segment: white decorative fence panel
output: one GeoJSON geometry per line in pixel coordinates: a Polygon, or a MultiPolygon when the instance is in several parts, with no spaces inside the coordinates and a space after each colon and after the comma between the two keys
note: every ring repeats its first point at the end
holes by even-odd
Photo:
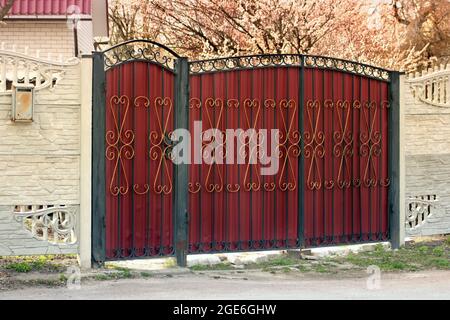
{"type": "Polygon", "coordinates": [[[405,104],[405,123],[406,191],[407,200],[406,207],[406,232],[408,236],[443,234],[450,233],[450,84],[450,64],[441,64],[441,65],[420,73],[409,74],[406,80],[405,104]]]}
{"type": "Polygon", "coordinates": [[[81,93],[80,64],[78,59],[64,62],[53,59],[32,57],[24,53],[0,50],[0,231],[0,255],[14,255],[76,253],[79,239],[77,234],[80,198],[80,120],[81,93]],[[33,123],[19,123],[11,121],[12,84],[23,84],[34,86],[35,101],[33,123]]]}
{"type": "Polygon", "coordinates": [[[439,107],[450,107],[450,63],[447,67],[443,64],[438,67],[421,72],[423,73],[410,74],[407,81],[410,86],[413,96],[426,104],[439,107]]]}

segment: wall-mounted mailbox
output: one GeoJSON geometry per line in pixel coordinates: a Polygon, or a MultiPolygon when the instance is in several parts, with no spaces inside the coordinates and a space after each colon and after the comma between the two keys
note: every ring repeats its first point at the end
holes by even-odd
{"type": "Polygon", "coordinates": [[[17,84],[13,84],[12,89],[12,120],[16,122],[33,122],[34,97],[34,85],[17,84]]]}

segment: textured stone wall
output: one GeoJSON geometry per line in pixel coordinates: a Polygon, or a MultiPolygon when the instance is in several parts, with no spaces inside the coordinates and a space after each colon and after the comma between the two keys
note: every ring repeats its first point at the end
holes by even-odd
{"type": "Polygon", "coordinates": [[[63,205],[79,207],[80,201],[80,90],[80,64],[65,67],[65,72],[55,88],[38,90],[35,94],[34,121],[30,123],[15,123],[11,121],[11,93],[0,93],[0,255],[63,253],[76,253],[76,245],[51,245],[45,241],[37,240],[14,219],[14,205],[63,205]]]}
{"type": "Polygon", "coordinates": [[[25,255],[63,254],[73,254],[77,253],[77,244],[54,245],[47,242],[33,238],[28,230],[24,229],[21,223],[17,222],[14,218],[13,214],[14,206],[6,206],[0,205],[0,256],[6,256],[10,255],[14,256],[25,255]]]}
{"type": "MultiPolygon", "coordinates": [[[[450,233],[450,108],[427,103],[420,99],[418,92],[414,92],[412,84],[407,79],[405,89],[405,145],[406,167],[406,199],[417,196],[437,195],[436,205],[432,206],[430,215],[425,222],[414,229],[406,228],[407,235],[426,235],[450,233]]],[[[433,74],[428,72],[428,77],[433,74]]]]}

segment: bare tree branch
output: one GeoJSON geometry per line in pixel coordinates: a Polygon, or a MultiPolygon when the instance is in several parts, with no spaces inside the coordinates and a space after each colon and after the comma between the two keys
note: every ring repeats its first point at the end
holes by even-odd
{"type": "Polygon", "coordinates": [[[0,20],[2,20],[7,14],[8,16],[9,11],[10,11],[14,4],[15,0],[6,0],[5,4],[4,5],[0,5],[0,20]]]}

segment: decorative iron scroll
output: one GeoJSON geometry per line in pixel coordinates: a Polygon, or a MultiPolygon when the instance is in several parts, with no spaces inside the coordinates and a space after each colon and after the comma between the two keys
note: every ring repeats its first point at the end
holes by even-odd
{"type": "Polygon", "coordinates": [[[145,61],[157,64],[174,72],[175,66],[175,60],[180,57],[175,52],[168,48],[155,42],[146,40],[132,40],[110,48],[104,51],[104,56],[105,68],[106,70],[117,65],[131,61],[145,61]]]}
{"type": "Polygon", "coordinates": [[[168,161],[172,158],[173,141],[174,139],[173,132],[168,132],[170,117],[173,111],[172,99],[159,97],[154,100],[154,114],[158,124],[158,131],[151,131],[149,136],[150,146],[149,156],[152,161],[158,161],[158,165],[153,184],[153,190],[158,194],[170,194],[172,191],[172,179],[169,167],[172,163],[168,161]],[[167,109],[164,120],[159,113],[159,109],[167,109]]]}
{"type": "MultiPolygon", "coordinates": [[[[266,150],[261,150],[264,136],[258,133],[258,123],[262,123],[263,109],[269,114],[277,114],[282,123],[279,134],[279,144],[275,151],[280,163],[280,169],[278,181],[262,183],[261,175],[257,166],[247,161],[240,183],[225,183],[219,165],[215,162],[208,167],[204,181],[189,182],[189,192],[198,193],[204,187],[207,192],[220,192],[224,190],[233,193],[243,190],[248,191],[260,191],[263,187],[265,191],[274,191],[277,187],[283,191],[294,191],[298,185],[292,159],[299,157],[301,152],[300,147],[301,134],[294,126],[294,121],[298,111],[297,104],[294,100],[281,100],[277,103],[272,99],[267,99],[262,102],[257,99],[245,99],[242,103],[235,99],[216,99],[208,98],[203,102],[197,98],[190,98],[190,109],[204,109],[204,115],[210,128],[217,128],[224,137],[226,132],[220,129],[226,109],[240,109],[244,115],[243,119],[244,127],[237,136],[240,146],[238,153],[242,158],[248,158],[252,153],[257,161],[266,156],[266,150]],[[250,140],[246,135],[246,130],[254,130],[256,137],[254,145],[251,145],[250,140]],[[216,118],[214,122],[212,116],[215,111],[216,118]],[[218,173],[215,180],[213,176],[213,172],[218,173]],[[254,149],[249,150],[250,146],[254,149]]],[[[218,156],[225,162],[226,152],[221,152],[218,156]]],[[[217,143],[218,149],[226,148],[226,143],[217,143]]],[[[202,152],[208,144],[203,142],[202,152]]],[[[201,137],[205,137],[204,131],[201,137]]],[[[208,141],[210,137],[206,137],[208,141]]]]}
{"type": "MultiPolygon", "coordinates": [[[[142,107],[153,110],[152,117],[157,121],[157,130],[151,130],[148,137],[150,148],[149,146],[148,156],[151,161],[157,161],[157,168],[152,182],[143,185],[135,184],[131,187],[136,194],[143,195],[150,191],[150,183],[153,187],[153,191],[158,194],[170,194],[172,191],[172,180],[169,167],[171,166],[171,155],[173,147],[173,132],[168,131],[170,118],[173,111],[173,103],[171,98],[163,97],[154,98],[153,105],[148,97],[139,96],[134,99],[133,105],[136,108],[142,107]],[[161,117],[161,109],[166,110],[164,118],[161,117]]],[[[106,131],[106,159],[115,162],[109,184],[109,191],[113,196],[124,195],[128,193],[130,188],[129,179],[125,167],[125,161],[134,159],[135,155],[134,143],[135,139],[135,132],[131,129],[125,129],[130,107],[130,98],[126,96],[113,96],[110,100],[110,110],[114,124],[114,129],[106,131]]]]}
{"type": "Polygon", "coordinates": [[[316,100],[311,100],[306,103],[306,115],[305,130],[303,134],[304,144],[303,156],[309,160],[306,164],[306,186],[311,190],[318,190],[322,188],[331,189],[336,187],[342,189],[352,186],[357,187],[364,186],[372,189],[377,186],[386,187],[391,183],[389,177],[380,177],[380,173],[377,169],[376,163],[381,155],[381,132],[377,130],[376,121],[383,109],[389,108],[389,102],[379,103],[372,101],[362,103],[357,100],[352,101],[342,100],[333,101],[329,100],[322,101],[316,100]],[[320,127],[324,120],[325,112],[330,112],[335,118],[337,123],[331,135],[333,157],[338,158],[339,166],[335,169],[332,177],[327,177],[323,171],[321,161],[325,157],[327,136],[330,132],[320,127]],[[354,141],[351,121],[350,121],[353,110],[360,110],[361,118],[359,137],[358,141],[354,141]],[[359,160],[362,165],[362,178],[357,174],[351,172],[355,143],[358,143],[358,154],[359,160]],[[366,159],[363,164],[360,159],[366,159]]]}
{"type": "MultiPolygon", "coordinates": [[[[307,159],[305,183],[310,190],[357,187],[362,185],[369,188],[390,186],[389,177],[381,177],[376,164],[381,154],[381,133],[376,122],[382,109],[389,108],[388,102],[379,103],[372,101],[365,102],[341,100],[333,101],[309,100],[305,106],[305,131],[301,134],[294,124],[298,111],[297,101],[285,99],[278,101],[267,99],[262,102],[256,99],[246,99],[241,103],[235,99],[217,99],[209,98],[204,101],[193,97],[190,101],[190,108],[204,109],[203,114],[209,128],[216,128],[224,137],[223,123],[225,111],[231,108],[242,110],[245,129],[239,133],[240,147],[238,151],[243,158],[248,158],[251,146],[257,149],[252,151],[260,161],[265,154],[261,150],[263,136],[257,134],[256,145],[251,144],[244,130],[258,130],[258,124],[262,122],[263,108],[267,114],[276,113],[281,123],[279,135],[279,144],[276,154],[280,162],[280,170],[277,176],[277,181],[263,182],[258,167],[248,161],[245,165],[241,181],[237,183],[229,183],[224,180],[222,169],[216,161],[207,167],[204,181],[194,181],[189,183],[189,192],[198,193],[203,187],[208,192],[236,192],[240,190],[251,191],[273,191],[277,189],[284,191],[294,191],[298,187],[294,167],[295,159],[302,155],[307,159]],[[332,134],[332,155],[340,161],[331,178],[327,176],[322,167],[322,162],[326,152],[327,134],[332,134]],[[359,110],[361,120],[358,137],[358,141],[354,141],[350,118],[353,110],[359,110]],[[336,119],[334,131],[325,131],[321,128],[326,110],[330,110],[336,119]],[[362,168],[361,173],[351,173],[355,142],[358,143],[358,154],[362,168]],[[302,151],[300,145],[302,138],[304,143],[302,151]]],[[[131,187],[136,194],[143,195],[151,190],[158,194],[170,194],[172,190],[172,178],[170,173],[174,135],[169,130],[169,123],[173,110],[173,101],[169,98],[156,97],[152,104],[148,97],[140,96],[135,98],[133,104],[135,108],[143,107],[153,113],[151,118],[156,119],[156,130],[150,131],[148,156],[150,160],[157,162],[157,167],[153,180],[142,185],[135,184],[131,187]]],[[[127,96],[112,96],[109,105],[115,128],[106,132],[106,158],[114,162],[113,171],[109,185],[110,193],[115,196],[127,194],[130,188],[129,179],[125,167],[125,161],[132,160],[135,156],[134,144],[135,134],[133,130],[125,128],[131,102],[127,96]]],[[[214,155],[221,158],[225,164],[226,151],[214,155]]],[[[226,138],[217,148],[226,149],[226,138]]],[[[209,144],[202,141],[202,153],[209,144]]],[[[205,131],[201,136],[205,139],[205,131]]]]}
{"type": "Polygon", "coordinates": [[[234,70],[267,67],[278,67],[282,66],[295,67],[320,68],[347,72],[380,80],[389,81],[390,77],[389,71],[378,67],[368,65],[340,59],[327,57],[292,54],[268,54],[264,55],[259,55],[232,57],[212,59],[194,61],[190,62],[190,72],[193,74],[213,72],[219,71],[234,70]]]}
{"type": "Polygon", "coordinates": [[[112,96],[109,105],[114,123],[114,130],[108,130],[106,133],[106,156],[107,160],[114,161],[114,166],[113,173],[110,180],[109,189],[114,196],[127,194],[129,189],[129,183],[127,173],[125,169],[124,161],[133,159],[135,153],[133,145],[135,135],[133,130],[125,129],[125,125],[128,115],[130,102],[128,96],[112,96]],[[120,109],[123,109],[122,117],[119,117],[120,113],[120,109]],[[118,178],[121,173],[121,179],[118,178]]]}
{"type": "Polygon", "coordinates": [[[319,190],[322,186],[322,173],[319,164],[319,159],[323,158],[325,154],[324,144],[325,140],[325,133],[319,129],[319,124],[322,120],[322,106],[321,102],[316,100],[317,101],[308,101],[306,105],[307,115],[307,121],[308,125],[305,127],[310,130],[304,132],[304,157],[311,160],[307,173],[306,184],[309,189],[314,190],[319,190]]]}
{"type": "Polygon", "coordinates": [[[54,244],[73,244],[77,242],[76,234],[75,230],[77,218],[77,208],[65,206],[16,206],[14,217],[17,222],[22,223],[24,229],[29,231],[35,239],[48,242],[54,244]]]}
{"type": "MultiPolygon", "coordinates": [[[[282,122],[282,127],[280,133],[280,143],[278,153],[278,158],[284,158],[284,160],[281,167],[280,176],[278,183],[279,188],[283,191],[294,191],[297,187],[297,179],[292,161],[292,159],[298,158],[301,153],[300,140],[301,142],[301,135],[299,130],[294,128],[294,122],[298,112],[297,103],[293,100],[282,99],[279,104],[279,111],[282,122]],[[283,181],[283,177],[287,177],[287,181],[283,181]]],[[[266,191],[270,191],[266,187],[266,191]]]]}
{"type": "Polygon", "coordinates": [[[380,80],[390,81],[390,75],[389,71],[381,68],[365,64],[350,61],[346,60],[320,56],[304,56],[304,67],[322,68],[340,71],[343,71],[380,80]]]}
{"type": "Polygon", "coordinates": [[[382,151],[381,148],[381,138],[382,140],[381,132],[376,130],[375,123],[379,112],[381,112],[382,108],[388,108],[391,106],[387,103],[382,103],[379,105],[375,102],[368,102],[361,104],[356,104],[362,111],[366,132],[361,132],[359,137],[360,141],[360,157],[367,157],[367,162],[364,170],[364,174],[361,182],[367,187],[376,187],[379,182],[382,187],[387,187],[390,183],[389,178],[384,178],[378,179],[375,163],[376,158],[380,157],[382,151]]]}

